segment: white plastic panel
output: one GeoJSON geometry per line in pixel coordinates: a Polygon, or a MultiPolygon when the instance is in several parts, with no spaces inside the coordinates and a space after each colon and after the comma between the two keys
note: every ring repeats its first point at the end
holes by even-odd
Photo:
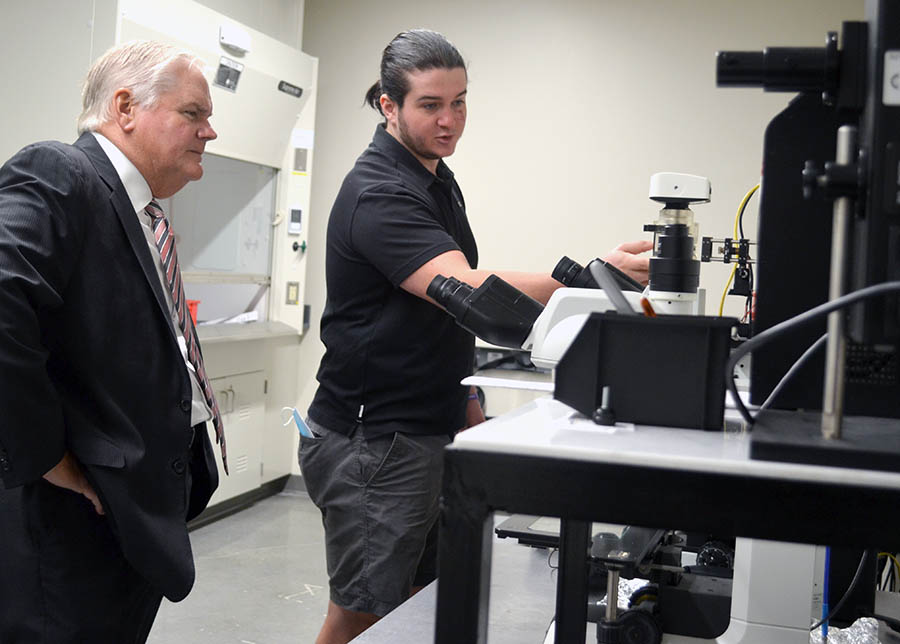
{"type": "Polygon", "coordinates": [[[315,59],[268,36],[241,25],[223,15],[188,0],[157,0],[151,3],[140,0],[122,0],[120,4],[119,42],[137,39],[161,40],[190,50],[202,58],[208,67],[207,73],[213,104],[212,126],[219,132],[219,138],[208,145],[207,151],[280,169],[292,130],[311,93],[314,79],[315,59]],[[224,25],[240,29],[247,34],[252,42],[252,50],[243,55],[221,46],[219,40],[220,28],[224,25]],[[213,81],[222,56],[244,66],[234,91],[217,87],[213,81]],[[301,97],[278,89],[282,81],[303,89],[301,97]]]}

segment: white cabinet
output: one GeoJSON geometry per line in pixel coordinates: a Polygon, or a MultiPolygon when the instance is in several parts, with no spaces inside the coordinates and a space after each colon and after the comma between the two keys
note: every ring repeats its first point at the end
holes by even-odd
{"type": "MultiPolygon", "coordinates": [[[[213,445],[219,472],[219,486],[210,501],[210,506],[258,488],[261,483],[261,440],[265,411],[265,375],[261,371],[210,379],[222,417],[225,432],[229,474],[225,476],[219,446],[213,445]]],[[[214,443],[214,432],[210,422],[209,427],[211,438],[214,443]]]]}
{"type": "MultiPolygon", "coordinates": [[[[225,430],[229,475],[224,474],[219,447],[213,444],[219,471],[219,486],[210,501],[209,508],[204,514],[209,519],[229,513],[267,495],[279,492],[286,481],[296,457],[294,444],[296,429],[293,425],[283,426],[282,408],[297,405],[298,375],[297,364],[300,336],[294,328],[279,322],[199,326],[198,331],[207,373],[221,413],[225,430]]],[[[213,424],[208,423],[210,438],[214,441],[213,424]]]]}

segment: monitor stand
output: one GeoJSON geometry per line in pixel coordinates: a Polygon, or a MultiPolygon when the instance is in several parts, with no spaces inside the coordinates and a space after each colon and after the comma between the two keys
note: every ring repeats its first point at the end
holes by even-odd
{"type": "Polygon", "coordinates": [[[900,472],[900,419],[853,416],[844,416],[841,439],[827,441],[821,434],[821,411],[804,412],[773,410],[765,410],[758,415],[751,434],[750,457],[755,460],[763,460],[900,472]]]}

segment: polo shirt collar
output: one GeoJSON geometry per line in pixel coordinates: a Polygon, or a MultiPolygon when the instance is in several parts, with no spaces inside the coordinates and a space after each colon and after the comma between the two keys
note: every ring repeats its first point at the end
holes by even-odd
{"type": "Polygon", "coordinates": [[[417,158],[396,139],[386,131],[386,126],[382,123],[377,126],[373,140],[373,144],[383,152],[396,161],[402,164],[413,172],[414,176],[421,180],[423,187],[427,188],[437,180],[448,183],[454,179],[454,174],[441,158],[436,168],[437,176],[428,171],[417,158]]]}

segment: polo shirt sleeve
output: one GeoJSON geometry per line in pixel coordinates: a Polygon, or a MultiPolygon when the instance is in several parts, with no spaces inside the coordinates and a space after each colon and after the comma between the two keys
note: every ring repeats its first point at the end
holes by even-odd
{"type": "Polygon", "coordinates": [[[384,275],[396,287],[429,260],[447,251],[462,249],[437,219],[429,204],[417,195],[383,188],[367,192],[360,197],[351,226],[351,242],[354,248],[384,275]]]}

